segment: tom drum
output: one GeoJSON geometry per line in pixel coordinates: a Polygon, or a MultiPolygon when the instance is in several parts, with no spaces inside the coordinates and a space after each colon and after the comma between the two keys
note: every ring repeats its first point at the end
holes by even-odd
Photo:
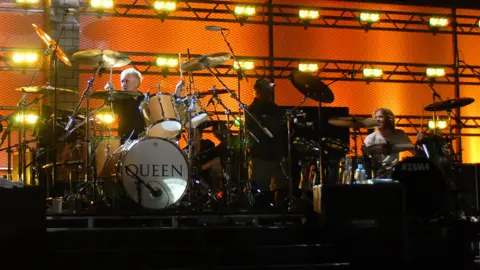
{"type": "Polygon", "coordinates": [[[147,127],[146,135],[150,137],[167,138],[174,137],[180,133],[182,129],[181,121],[178,112],[175,96],[168,93],[160,92],[149,98],[143,101],[140,106],[141,106],[142,111],[147,127]]]}

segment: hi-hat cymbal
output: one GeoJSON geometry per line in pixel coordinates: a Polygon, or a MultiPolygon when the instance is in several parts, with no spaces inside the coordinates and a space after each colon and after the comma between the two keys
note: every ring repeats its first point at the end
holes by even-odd
{"type": "Polygon", "coordinates": [[[131,61],[127,54],[114,51],[110,50],[102,50],[94,49],[90,50],[80,51],[73,54],[72,59],[75,62],[86,65],[98,68],[115,68],[122,67],[128,65],[131,61]]]}
{"type": "Polygon", "coordinates": [[[110,97],[114,99],[114,100],[119,99],[127,99],[133,97],[139,96],[143,95],[139,92],[134,92],[119,90],[101,90],[93,92],[90,96],[91,98],[98,99],[107,99],[110,97]]]}
{"type": "Polygon", "coordinates": [[[309,98],[318,102],[327,103],[332,103],[334,100],[334,96],[332,92],[327,85],[322,82],[319,78],[312,75],[311,74],[298,71],[295,71],[290,74],[290,80],[297,90],[299,91],[309,98]]]}
{"type": "Polygon", "coordinates": [[[57,45],[55,41],[48,36],[43,30],[36,25],[32,24],[36,32],[48,47],[52,47],[56,52],[57,57],[65,64],[71,67],[71,63],[68,58],[60,47],[60,46],[57,45]]]}
{"type": "Polygon", "coordinates": [[[180,65],[181,69],[188,72],[189,71],[197,71],[206,69],[208,67],[213,68],[225,62],[229,59],[230,59],[231,55],[227,53],[216,53],[212,54],[209,54],[203,55],[199,57],[185,62],[180,65]]]}
{"type": "MultiPolygon", "coordinates": [[[[18,91],[33,94],[43,94],[54,91],[55,89],[55,87],[49,85],[45,85],[43,86],[33,86],[16,88],[15,90],[18,91]]],[[[73,90],[62,88],[58,88],[57,86],[56,90],[59,92],[77,93],[78,92],[73,90]]]]}
{"type": "Polygon", "coordinates": [[[336,117],[328,120],[329,123],[335,126],[352,128],[356,129],[361,128],[371,128],[379,126],[379,124],[377,121],[363,118],[351,117],[336,117]]]}
{"type": "Polygon", "coordinates": [[[465,106],[470,104],[476,101],[472,98],[457,98],[455,99],[449,99],[437,102],[427,105],[424,109],[424,110],[429,111],[446,111],[465,106]]]}

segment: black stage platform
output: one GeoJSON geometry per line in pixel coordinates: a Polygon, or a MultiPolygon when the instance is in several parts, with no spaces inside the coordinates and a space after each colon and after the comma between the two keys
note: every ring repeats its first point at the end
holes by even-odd
{"type": "Polygon", "coordinates": [[[339,206],[333,209],[338,215],[321,215],[312,211],[289,212],[272,210],[261,211],[252,209],[247,211],[199,212],[170,210],[166,211],[109,211],[102,209],[56,214],[46,212],[44,205],[32,200],[32,194],[28,194],[28,200],[21,200],[21,195],[29,189],[22,191],[1,192],[2,210],[0,245],[3,263],[12,263],[16,268],[41,267],[52,269],[365,269],[433,269],[437,267],[444,269],[473,269],[474,254],[471,248],[478,230],[475,223],[455,220],[433,220],[429,221],[399,217],[394,213],[367,219],[367,213],[380,215],[379,211],[369,212],[361,211],[347,212],[339,206]]]}

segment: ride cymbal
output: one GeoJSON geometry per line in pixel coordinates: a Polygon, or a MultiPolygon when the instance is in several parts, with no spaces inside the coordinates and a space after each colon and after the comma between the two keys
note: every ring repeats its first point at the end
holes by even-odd
{"type": "Polygon", "coordinates": [[[329,123],[335,126],[352,128],[356,129],[361,128],[371,128],[379,126],[379,124],[377,121],[363,118],[353,117],[336,117],[328,120],[329,123]]]}
{"type": "Polygon", "coordinates": [[[113,98],[114,100],[119,99],[127,99],[133,97],[139,96],[143,95],[139,92],[132,92],[120,90],[100,90],[93,92],[90,96],[91,98],[98,99],[104,99],[113,98]]]}
{"type": "MultiPolygon", "coordinates": [[[[15,90],[18,91],[33,94],[44,94],[50,92],[55,91],[55,87],[49,85],[45,85],[43,86],[33,86],[16,88],[15,90]]],[[[59,92],[77,93],[78,92],[73,90],[62,88],[58,88],[57,86],[56,90],[59,92]]]]}
{"type": "Polygon", "coordinates": [[[457,98],[455,99],[449,99],[437,102],[427,105],[424,109],[424,110],[429,111],[446,111],[465,106],[470,104],[476,101],[472,98],[457,98]]]}
{"type": "Polygon", "coordinates": [[[297,90],[299,91],[307,97],[318,102],[327,103],[331,103],[334,101],[334,97],[333,93],[326,84],[323,83],[319,78],[312,75],[311,74],[298,71],[295,71],[290,74],[290,80],[297,90]]]}
{"type": "Polygon", "coordinates": [[[80,51],[73,54],[72,59],[75,62],[93,67],[99,68],[115,68],[122,67],[128,65],[131,61],[127,54],[114,51],[110,50],[102,50],[94,49],[90,50],[80,51]]]}
{"type": "Polygon", "coordinates": [[[231,55],[227,53],[216,53],[212,54],[207,54],[191,60],[189,60],[181,64],[180,67],[183,70],[188,72],[191,71],[197,71],[207,69],[207,67],[213,68],[225,62],[229,59],[230,59],[231,55]]]}
{"type": "Polygon", "coordinates": [[[43,30],[36,25],[32,24],[36,32],[48,47],[52,47],[56,52],[57,57],[65,64],[68,66],[71,66],[71,63],[66,55],[61,48],[57,45],[55,41],[48,36],[43,30]]]}

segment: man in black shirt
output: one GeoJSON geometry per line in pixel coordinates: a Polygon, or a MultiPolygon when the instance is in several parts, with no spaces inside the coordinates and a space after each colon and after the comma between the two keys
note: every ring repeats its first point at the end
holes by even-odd
{"type": "MultiPolygon", "coordinates": [[[[132,98],[115,100],[113,103],[113,108],[114,112],[118,117],[118,134],[121,139],[121,145],[128,139],[134,140],[138,138],[139,134],[143,132],[145,128],[145,120],[139,107],[144,98],[143,94],[132,98]]],[[[133,68],[128,68],[121,73],[121,83],[122,91],[137,92],[141,92],[138,90],[143,78],[140,72],[133,68]]]]}
{"type": "Polygon", "coordinates": [[[247,108],[257,119],[273,136],[266,134],[254,120],[247,114],[245,123],[248,131],[254,135],[256,139],[250,138],[249,143],[250,154],[249,173],[249,178],[260,190],[263,194],[270,194],[270,198],[275,193],[275,200],[277,204],[282,202],[285,197],[288,185],[282,164],[282,160],[286,155],[286,150],[285,143],[287,140],[286,126],[282,125],[282,119],[286,113],[273,101],[273,90],[274,84],[262,78],[257,80],[254,86],[254,100],[247,108]]]}

